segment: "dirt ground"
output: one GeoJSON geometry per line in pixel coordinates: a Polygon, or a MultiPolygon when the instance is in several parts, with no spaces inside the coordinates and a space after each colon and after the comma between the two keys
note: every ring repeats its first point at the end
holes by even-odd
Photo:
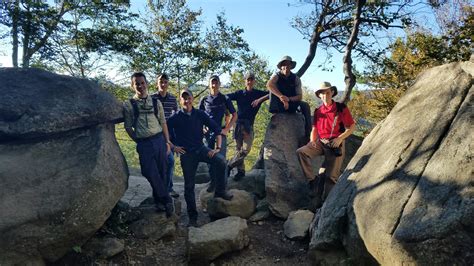
{"type": "MultiPolygon", "coordinates": [[[[118,237],[125,240],[125,251],[109,259],[102,259],[92,258],[80,253],[72,252],[53,265],[204,265],[208,263],[188,262],[186,257],[187,221],[186,209],[183,194],[183,181],[175,180],[175,189],[180,195],[179,199],[182,203],[182,211],[179,217],[176,237],[166,239],[154,240],[136,238],[129,232],[118,237]]],[[[309,239],[298,241],[293,241],[286,238],[283,232],[283,225],[284,221],[272,216],[266,220],[258,222],[248,222],[248,232],[250,240],[249,246],[242,250],[223,255],[210,263],[212,265],[271,265],[275,264],[282,265],[310,265],[307,253],[309,239]]],[[[129,183],[129,187],[122,200],[135,207],[144,199],[151,195],[151,188],[143,177],[131,176],[129,183]]],[[[202,225],[210,222],[208,215],[200,208],[199,200],[197,200],[199,213],[198,224],[202,225]]],[[[196,196],[200,190],[207,186],[203,184],[196,186],[196,196]]]]}

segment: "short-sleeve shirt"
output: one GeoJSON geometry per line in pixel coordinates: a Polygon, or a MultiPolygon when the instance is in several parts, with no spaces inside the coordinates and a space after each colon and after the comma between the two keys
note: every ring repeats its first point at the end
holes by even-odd
{"type": "Polygon", "coordinates": [[[230,100],[237,102],[238,112],[238,119],[241,120],[243,119],[248,120],[253,124],[261,104],[255,107],[252,107],[251,103],[256,100],[264,96],[268,95],[268,91],[263,91],[256,89],[248,90],[240,90],[226,95],[230,98],[230,100]]]}
{"type": "Polygon", "coordinates": [[[334,127],[333,131],[331,136],[331,131],[337,111],[336,102],[332,101],[334,102],[329,106],[322,105],[314,111],[314,119],[313,126],[317,128],[318,135],[320,139],[325,139],[338,137],[341,133],[340,130],[340,122],[342,122],[345,128],[349,127],[355,123],[349,110],[346,106],[339,115],[334,127]]]}
{"type": "Polygon", "coordinates": [[[140,139],[150,137],[159,133],[162,132],[162,125],[166,123],[166,120],[164,115],[164,111],[161,103],[157,100],[158,117],[155,115],[151,96],[147,96],[146,98],[139,98],[135,96],[132,98],[137,101],[137,105],[139,114],[136,122],[136,126],[137,127],[133,128],[133,123],[134,117],[132,104],[128,101],[124,102],[124,128],[132,128],[135,132],[136,137],[140,139]]]}
{"type": "Polygon", "coordinates": [[[236,112],[236,111],[230,99],[225,95],[219,92],[216,96],[210,95],[206,96],[202,98],[199,104],[199,109],[205,111],[208,116],[213,120],[220,126],[222,127],[223,118],[226,111],[232,114],[236,112]]]}
{"type": "Polygon", "coordinates": [[[150,96],[157,98],[161,103],[163,107],[166,120],[168,120],[170,116],[174,113],[178,111],[178,108],[177,101],[176,97],[167,92],[165,96],[161,96],[161,94],[157,93],[156,93],[150,96]]]}

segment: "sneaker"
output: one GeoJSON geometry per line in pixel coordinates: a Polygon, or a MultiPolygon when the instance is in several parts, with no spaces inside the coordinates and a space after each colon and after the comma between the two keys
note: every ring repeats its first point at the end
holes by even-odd
{"type": "Polygon", "coordinates": [[[238,181],[242,179],[245,175],[245,171],[244,170],[240,170],[240,168],[236,174],[233,179],[236,181],[238,181]]]}
{"type": "Polygon", "coordinates": [[[166,217],[170,217],[174,214],[175,208],[174,210],[174,205],[173,201],[169,202],[165,205],[165,207],[166,217]]]}
{"type": "Polygon", "coordinates": [[[188,222],[187,227],[198,227],[197,221],[197,217],[189,217],[189,221],[188,222]]]}
{"type": "Polygon", "coordinates": [[[171,190],[169,193],[171,197],[176,198],[180,197],[179,196],[179,193],[175,192],[177,191],[171,190]]]}
{"type": "Polygon", "coordinates": [[[209,191],[209,193],[214,191],[215,189],[215,181],[214,183],[212,179],[209,183],[209,185],[206,190],[208,193],[209,191]]]}
{"type": "Polygon", "coordinates": [[[216,193],[214,194],[214,198],[221,198],[225,200],[230,201],[233,197],[234,196],[230,193],[226,191],[222,192],[224,193],[216,193]]]}

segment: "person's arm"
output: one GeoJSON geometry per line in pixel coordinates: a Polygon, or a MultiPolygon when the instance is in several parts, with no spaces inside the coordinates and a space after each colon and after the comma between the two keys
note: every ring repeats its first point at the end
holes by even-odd
{"type": "Polygon", "coordinates": [[[231,117],[230,121],[227,121],[227,116],[226,119],[226,123],[224,129],[223,128],[221,134],[226,135],[234,125],[237,120],[238,116],[236,111],[230,99],[231,98],[226,97],[226,104],[227,110],[231,113],[231,117]]]}
{"type": "Polygon", "coordinates": [[[267,94],[255,100],[251,103],[251,106],[255,108],[256,107],[263,102],[269,99],[269,94],[267,94]]]}
{"type": "Polygon", "coordinates": [[[125,130],[128,135],[131,139],[135,141],[136,139],[136,134],[132,126],[133,116],[131,106],[130,104],[130,109],[126,102],[123,105],[123,106],[124,126],[125,130]]]}
{"type": "Polygon", "coordinates": [[[348,108],[346,107],[345,107],[342,112],[339,116],[343,123],[345,128],[345,131],[336,138],[332,140],[331,145],[333,147],[339,147],[343,141],[347,138],[355,131],[356,125],[355,121],[354,121],[350,112],[348,108]]]}

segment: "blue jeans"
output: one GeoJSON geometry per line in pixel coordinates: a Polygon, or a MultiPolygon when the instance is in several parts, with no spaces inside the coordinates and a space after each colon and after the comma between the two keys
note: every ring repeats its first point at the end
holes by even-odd
{"type": "Polygon", "coordinates": [[[170,153],[167,158],[167,177],[168,185],[167,187],[169,192],[173,191],[173,181],[174,169],[175,161],[173,152],[170,152],[170,153]]]}
{"type": "Polygon", "coordinates": [[[162,133],[158,133],[157,135],[137,141],[137,151],[139,155],[140,166],[142,175],[148,180],[152,188],[155,204],[161,203],[165,204],[172,201],[167,189],[167,166],[166,143],[162,133]]]}
{"type": "Polygon", "coordinates": [[[180,156],[181,166],[183,170],[185,191],[184,190],[184,195],[187,206],[188,216],[191,218],[197,218],[197,214],[195,196],[195,176],[199,161],[200,162],[204,162],[210,164],[215,170],[211,177],[216,183],[216,194],[223,194],[225,191],[225,174],[226,162],[222,154],[216,154],[211,158],[208,157],[209,148],[203,145],[202,147],[195,151],[186,153],[180,156]]]}

